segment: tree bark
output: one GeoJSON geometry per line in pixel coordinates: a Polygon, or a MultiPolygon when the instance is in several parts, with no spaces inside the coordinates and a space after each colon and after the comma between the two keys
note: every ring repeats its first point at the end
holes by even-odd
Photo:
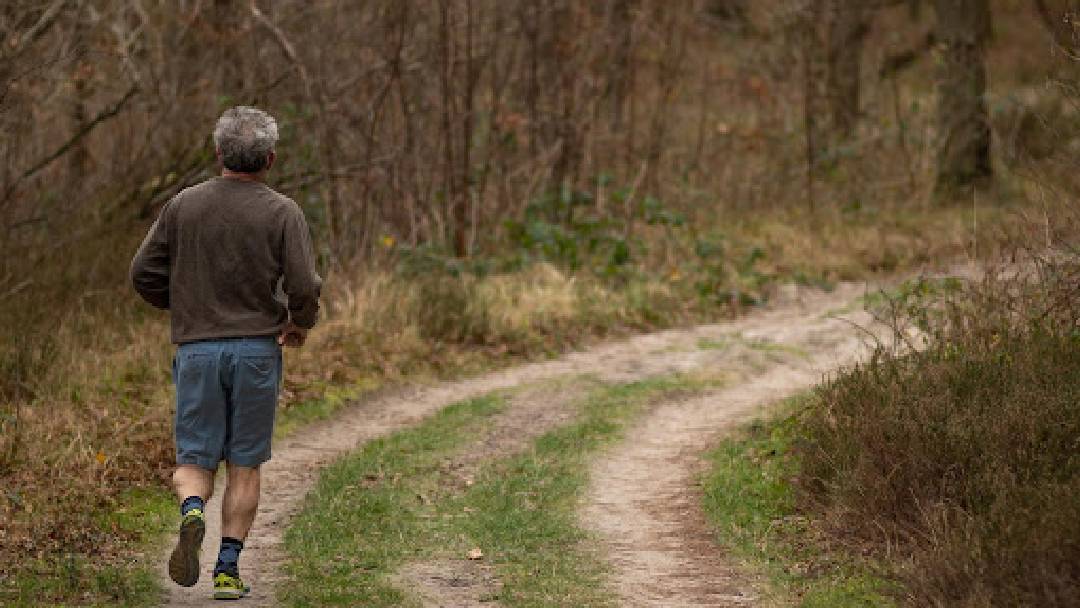
{"type": "Polygon", "coordinates": [[[868,13],[864,0],[830,0],[829,5],[827,32],[828,55],[827,95],[830,108],[831,132],[837,140],[847,140],[853,136],[860,113],[860,89],[863,46],[868,30],[868,13]]]}
{"type": "Polygon", "coordinates": [[[610,83],[612,103],[612,114],[613,130],[617,132],[623,128],[624,110],[629,92],[629,73],[631,66],[633,47],[633,27],[632,0],[613,0],[612,8],[611,33],[613,48],[610,75],[610,83]]]}
{"type": "Polygon", "coordinates": [[[990,31],[990,8],[988,0],[936,0],[937,26],[942,55],[938,74],[938,147],[936,192],[948,194],[978,184],[992,175],[990,154],[991,136],[987,105],[987,72],[985,58],[990,31]]]}
{"type": "Polygon", "coordinates": [[[728,23],[735,28],[740,29],[746,27],[749,22],[749,8],[750,4],[749,0],[711,0],[707,6],[707,10],[716,17],[728,23]]]}
{"type": "MultiPolygon", "coordinates": [[[[73,53],[73,58],[70,72],[71,94],[70,117],[72,125],[71,132],[76,133],[84,130],[89,119],[87,105],[92,93],[91,88],[92,65],[87,59],[90,33],[82,5],[75,5],[70,12],[71,25],[70,36],[73,53]]],[[[77,180],[89,170],[90,154],[84,138],[74,144],[68,159],[69,174],[77,180]]]]}
{"type": "Polygon", "coordinates": [[[245,101],[242,94],[244,84],[243,63],[243,53],[238,42],[244,31],[244,12],[237,0],[215,0],[211,11],[212,25],[219,53],[218,80],[219,94],[229,97],[233,106],[245,101]]]}
{"type": "Polygon", "coordinates": [[[807,203],[812,212],[815,206],[814,183],[818,176],[822,162],[827,156],[829,146],[828,127],[828,109],[827,98],[824,87],[828,71],[824,22],[826,15],[826,0],[811,0],[804,9],[799,31],[803,82],[803,112],[806,154],[807,203]]]}

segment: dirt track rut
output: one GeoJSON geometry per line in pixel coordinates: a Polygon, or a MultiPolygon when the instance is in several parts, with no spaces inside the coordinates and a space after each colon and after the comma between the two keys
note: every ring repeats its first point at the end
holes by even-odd
{"type": "Polygon", "coordinates": [[[773,349],[765,362],[743,354],[730,357],[723,365],[739,379],[723,390],[661,404],[638,422],[621,442],[594,462],[591,472],[591,486],[579,515],[582,526],[593,531],[602,540],[614,571],[612,585],[623,607],[733,607],[758,605],[761,594],[755,582],[734,568],[718,549],[700,506],[701,498],[696,481],[703,469],[702,453],[715,444],[719,434],[737,424],[762,413],[767,406],[817,383],[824,374],[853,359],[865,348],[850,324],[834,319],[806,318],[788,323],[763,323],[742,333],[744,338],[773,349]]]}

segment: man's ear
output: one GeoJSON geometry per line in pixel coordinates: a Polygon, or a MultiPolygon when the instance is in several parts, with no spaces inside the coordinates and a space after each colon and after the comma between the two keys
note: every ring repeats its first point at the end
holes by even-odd
{"type": "Polygon", "coordinates": [[[266,171],[270,169],[273,165],[276,158],[276,153],[272,150],[267,157],[267,161],[266,165],[263,170],[266,171]]]}

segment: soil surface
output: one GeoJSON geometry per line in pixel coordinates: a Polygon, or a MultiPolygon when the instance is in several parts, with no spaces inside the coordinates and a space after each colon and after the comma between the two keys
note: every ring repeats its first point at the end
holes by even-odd
{"type": "MultiPolygon", "coordinates": [[[[656,406],[619,446],[602,455],[593,468],[593,484],[581,510],[583,526],[596,532],[611,559],[614,571],[613,584],[627,606],[739,606],[756,603],[758,595],[753,581],[738,573],[709,537],[694,489],[700,454],[720,432],[778,399],[816,382],[823,373],[859,354],[859,328],[828,315],[848,307],[866,288],[860,285],[843,285],[829,294],[809,293],[737,321],[648,334],[543,361],[460,381],[398,391],[359,401],[328,420],[305,427],[275,445],[273,459],[263,467],[263,498],[241,560],[241,574],[254,591],[242,602],[247,607],[275,605],[275,587],[284,577],[283,530],[325,465],[370,440],[413,425],[451,403],[499,390],[523,388],[484,436],[458,462],[464,482],[479,460],[520,450],[543,431],[570,419],[564,405],[587,390],[588,383],[574,380],[587,376],[606,382],[624,382],[681,372],[732,373],[734,379],[725,390],[656,406]],[[557,380],[557,395],[535,387],[557,380]]],[[[425,604],[433,606],[469,605],[495,584],[483,567],[455,563],[415,563],[400,574],[421,583],[425,604]]],[[[219,606],[210,598],[210,576],[220,537],[219,505],[222,488],[218,487],[208,507],[208,527],[202,555],[202,575],[196,587],[182,589],[168,580],[165,565],[173,539],[162,549],[160,571],[169,606],[219,606]]],[[[858,313],[845,313],[859,324],[870,323],[858,313]]]]}
{"type": "MultiPolygon", "coordinates": [[[[579,514],[582,526],[593,531],[602,540],[614,572],[611,583],[623,607],[759,606],[762,595],[756,582],[738,572],[718,548],[701,508],[700,477],[704,470],[703,453],[716,444],[720,433],[765,412],[767,406],[819,382],[824,374],[856,358],[865,348],[854,325],[812,313],[819,308],[811,307],[800,317],[782,313],[746,321],[741,335],[766,356],[764,362],[745,352],[734,352],[720,365],[738,379],[727,388],[686,399],[663,403],[638,422],[625,439],[594,462],[591,472],[591,486],[579,514]]],[[[859,313],[857,321],[868,327],[870,318],[859,313]]]]}

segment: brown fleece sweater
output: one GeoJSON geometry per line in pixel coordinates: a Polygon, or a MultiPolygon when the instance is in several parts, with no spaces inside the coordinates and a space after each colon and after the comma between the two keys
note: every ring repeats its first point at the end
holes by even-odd
{"type": "Polygon", "coordinates": [[[316,272],[309,231],[302,211],[296,203],[260,182],[218,177],[182,191],[165,205],[132,261],[129,275],[136,291],[151,305],[171,311],[172,341],[177,344],[215,338],[263,336],[278,334],[290,318],[299,327],[310,328],[317,322],[321,279],[316,272]]]}

